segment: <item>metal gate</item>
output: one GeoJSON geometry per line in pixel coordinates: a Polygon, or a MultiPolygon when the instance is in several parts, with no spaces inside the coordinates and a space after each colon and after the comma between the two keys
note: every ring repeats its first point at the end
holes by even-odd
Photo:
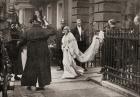
{"type": "Polygon", "coordinates": [[[115,31],[107,31],[105,34],[105,38],[102,53],[102,63],[104,66],[104,79],[111,82],[131,90],[136,92],[140,94],[140,40],[139,33],[136,33],[129,30],[126,31],[126,30],[117,31],[113,30],[115,31]]]}

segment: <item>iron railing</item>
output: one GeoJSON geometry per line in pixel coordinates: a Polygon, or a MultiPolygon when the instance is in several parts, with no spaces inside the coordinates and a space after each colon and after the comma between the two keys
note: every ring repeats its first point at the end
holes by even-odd
{"type": "Polygon", "coordinates": [[[105,32],[105,36],[102,53],[102,63],[104,66],[104,79],[111,82],[131,90],[139,94],[140,94],[140,41],[139,34],[129,30],[119,30],[115,31],[111,30],[113,31],[107,31],[105,32]]]}

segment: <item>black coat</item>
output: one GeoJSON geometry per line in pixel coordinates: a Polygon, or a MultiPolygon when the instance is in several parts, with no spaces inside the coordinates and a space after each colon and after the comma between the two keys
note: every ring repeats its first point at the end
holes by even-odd
{"type": "Polygon", "coordinates": [[[56,41],[57,49],[61,49],[62,42],[62,38],[64,34],[63,32],[62,34],[63,28],[63,27],[60,29],[58,29],[56,37],[56,41]]]}
{"type": "Polygon", "coordinates": [[[87,37],[86,30],[82,27],[81,35],[81,39],[80,40],[80,35],[77,27],[76,26],[73,30],[72,28],[72,32],[76,39],[78,44],[79,49],[83,52],[85,52],[85,51],[87,47],[87,37]]]}
{"type": "Polygon", "coordinates": [[[35,85],[37,81],[38,78],[39,86],[43,87],[42,86],[50,84],[51,80],[50,62],[49,53],[48,45],[47,41],[49,37],[50,36],[55,34],[55,32],[52,28],[48,29],[44,29],[40,26],[36,24],[37,25],[35,25],[25,32],[23,36],[23,40],[26,41],[27,45],[27,60],[24,72],[23,73],[22,79],[21,81],[21,85],[26,86],[35,86],[35,85]]]}

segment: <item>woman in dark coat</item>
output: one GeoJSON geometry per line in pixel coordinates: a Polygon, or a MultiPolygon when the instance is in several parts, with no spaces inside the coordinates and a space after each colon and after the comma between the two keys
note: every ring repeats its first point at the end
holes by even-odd
{"type": "Polygon", "coordinates": [[[29,30],[25,31],[25,32],[23,36],[23,44],[26,40],[27,50],[27,60],[25,68],[22,76],[21,83],[22,86],[28,86],[28,90],[29,88],[30,90],[31,86],[36,86],[37,81],[38,81],[40,90],[41,89],[44,89],[44,86],[49,85],[51,81],[51,76],[49,54],[48,44],[47,41],[49,37],[50,36],[55,34],[55,30],[50,27],[46,28],[48,29],[43,29],[40,24],[42,23],[36,19],[38,18],[34,17],[34,19],[32,21],[33,25],[29,30]]]}

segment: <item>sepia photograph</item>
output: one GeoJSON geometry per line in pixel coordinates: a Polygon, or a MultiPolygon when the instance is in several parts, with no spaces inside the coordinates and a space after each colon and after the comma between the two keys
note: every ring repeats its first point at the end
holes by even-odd
{"type": "Polygon", "coordinates": [[[140,0],[0,0],[0,97],[140,97],[140,0]]]}

